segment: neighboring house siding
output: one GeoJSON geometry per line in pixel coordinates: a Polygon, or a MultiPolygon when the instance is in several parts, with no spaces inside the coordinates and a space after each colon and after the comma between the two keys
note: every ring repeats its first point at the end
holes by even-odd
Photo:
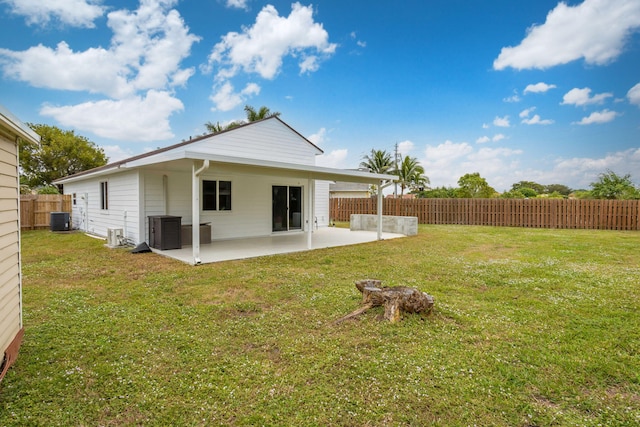
{"type": "Polygon", "coordinates": [[[17,159],[17,144],[3,130],[0,134],[0,365],[2,365],[5,352],[9,346],[19,334],[22,328],[21,307],[21,296],[19,247],[19,201],[17,159]]]}

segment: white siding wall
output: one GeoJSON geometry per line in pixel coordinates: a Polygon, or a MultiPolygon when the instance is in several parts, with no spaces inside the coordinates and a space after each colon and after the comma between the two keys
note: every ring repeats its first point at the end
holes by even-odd
{"type": "MultiPolygon", "coordinates": [[[[200,180],[232,181],[232,211],[200,211],[200,221],[211,223],[212,229],[212,240],[219,240],[268,235],[272,233],[272,185],[302,186],[304,197],[308,196],[308,180],[292,176],[284,177],[276,172],[271,173],[267,172],[256,173],[256,169],[234,166],[223,166],[212,164],[210,169],[206,171],[200,176],[200,180]]],[[[162,172],[147,170],[144,174],[146,196],[143,216],[168,214],[182,217],[182,224],[192,224],[192,211],[191,172],[168,172],[168,211],[164,211],[164,198],[159,196],[162,190],[162,172]]],[[[148,219],[146,219],[145,238],[148,242],[148,219]]],[[[328,217],[328,212],[323,216],[328,217]]]]}
{"type": "Polygon", "coordinates": [[[319,153],[318,149],[310,144],[278,120],[268,120],[216,135],[194,143],[177,151],[186,150],[234,157],[265,160],[307,165],[315,165],[315,156],[319,153]]]}
{"type": "Polygon", "coordinates": [[[21,320],[19,245],[19,200],[17,164],[17,147],[14,141],[0,135],[0,364],[2,361],[4,352],[22,328],[21,320]]]}
{"type": "Polygon", "coordinates": [[[329,217],[329,189],[331,182],[327,181],[316,181],[315,190],[315,214],[318,227],[328,227],[330,218],[329,217]]]}
{"type": "Polygon", "coordinates": [[[139,213],[138,172],[130,171],[107,176],[93,178],[78,182],[65,184],[63,188],[65,194],[76,194],[76,205],[72,206],[73,227],[100,236],[107,236],[107,228],[122,228],[125,232],[125,237],[135,243],[139,242],[139,224],[138,217],[139,213]],[[104,210],[100,208],[100,182],[108,182],[108,209],[104,210]]]}

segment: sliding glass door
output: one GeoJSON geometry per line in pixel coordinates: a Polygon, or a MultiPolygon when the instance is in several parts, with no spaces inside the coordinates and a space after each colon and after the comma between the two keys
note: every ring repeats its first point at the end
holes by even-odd
{"type": "Polygon", "coordinates": [[[275,232],[279,231],[302,230],[302,214],[303,198],[302,187],[298,186],[272,186],[272,231],[275,232]]]}

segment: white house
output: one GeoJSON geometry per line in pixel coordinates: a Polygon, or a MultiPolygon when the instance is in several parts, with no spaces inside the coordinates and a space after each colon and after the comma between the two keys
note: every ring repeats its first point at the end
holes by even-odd
{"type": "Polygon", "coordinates": [[[122,230],[124,239],[134,245],[153,239],[150,217],[163,216],[181,217],[181,225],[206,224],[205,228],[188,227],[193,251],[193,264],[200,264],[200,245],[211,241],[305,232],[310,246],[314,227],[323,227],[329,225],[329,182],[344,181],[381,185],[397,177],[364,172],[315,166],[315,158],[323,151],[276,116],[222,132],[191,139],[178,144],[60,179],[54,184],[62,184],[64,194],[72,194],[72,227],[100,236],[107,236],[110,230],[122,230]]]}
{"type": "Polygon", "coordinates": [[[0,105],[0,350],[3,356],[0,360],[0,380],[4,377],[8,369],[16,360],[24,332],[22,313],[22,294],[20,248],[20,234],[18,152],[18,142],[19,138],[39,143],[41,137],[0,105]]]}

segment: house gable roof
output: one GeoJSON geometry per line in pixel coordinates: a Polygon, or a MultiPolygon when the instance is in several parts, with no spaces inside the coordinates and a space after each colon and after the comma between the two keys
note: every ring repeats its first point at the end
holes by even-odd
{"type": "Polygon", "coordinates": [[[365,183],[375,183],[395,180],[398,176],[375,174],[361,171],[347,170],[315,166],[315,162],[309,160],[324,152],[276,116],[249,123],[229,130],[192,139],[177,144],[89,170],[54,181],[55,184],[64,184],[91,178],[105,176],[119,171],[185,160],[196,160],[233,165],[239,165],[283,171],[300,174],[311,179],[334,181],[338,180],[365,183]],[[249,149],[253,141],[258,148],[255,153],[249,149]]]}
{"type": "MultiPolygon", "coordinates": [[[[204,135],[175,144],[108,164],[103,166],[80,172],[54,181],[57,184],[61,184],[70,179],[75,179],[83,176],[97,174],[103,175],[119,170],[120,168],[129,164],[135,165],[141,163],[151,164],[164,162],[171,156],[172,152],[176,152],[206,143],[216,143],[242,131],[252,127],[257,127],[264,123],[271,122],[283,127],[292,133],[295,137],[300,139],[306,146],[306,147],[316,154],[323,154],[322,150],[278,117],[274,116],[248,123],[223,131],[204,135]]],[[[225,151],[225,147],[220,147],[219,151],[225,151]]]]}

